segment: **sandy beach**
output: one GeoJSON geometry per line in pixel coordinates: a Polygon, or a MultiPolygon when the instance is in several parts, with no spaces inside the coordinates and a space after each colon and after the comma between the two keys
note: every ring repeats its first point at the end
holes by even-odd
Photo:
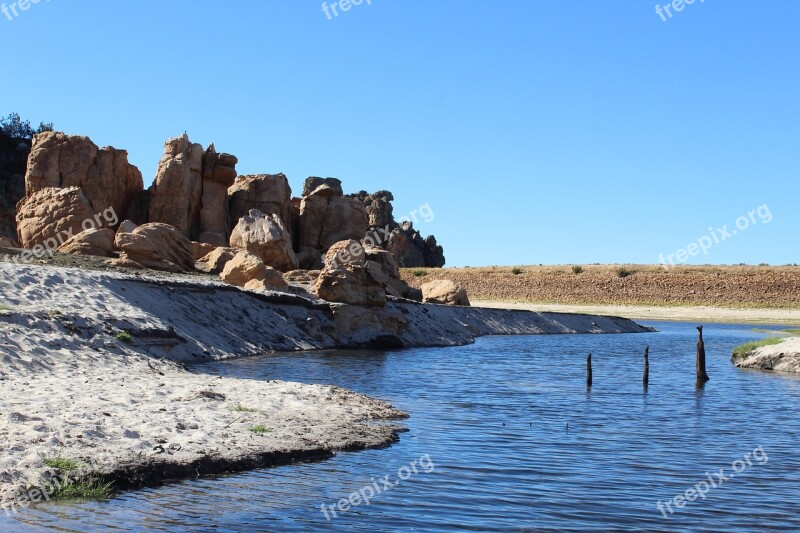
{"type": "Polygon", "coordinates": [[[0,263],[0,395],[0,444],[6,451],[0,463],[0,502],[8,506],[24,506],[27,499],[43,498],[52,477],[62,474],[46,463],[63,458],[87,466],[86,474],[114,482],[116,489],[329,456],[337,451],[384,446],[393,442],[402,426],[367,422],[396,420],[406,416],[385,402],[335,387],[214,377],[193,372],[191,364],[273,352],[348,347],[458,346],[472,342],[477,336],[495,334],[595,333],[642,332],[647,330],[623,318],[431,305],[396,301],[379,310],[320,301],[296,287],[295,294],[242,290],[209,278],[0,263]]]}

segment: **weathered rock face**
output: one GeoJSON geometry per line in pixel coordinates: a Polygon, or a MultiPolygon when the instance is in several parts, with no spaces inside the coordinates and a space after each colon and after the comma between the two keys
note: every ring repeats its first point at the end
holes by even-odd
{"type": "Polygon", "coordinates": [[[115,235],[114,230],[107,228],[101,229],[90,229],[82,232],[68,240],[58,248],[59,253],[82,255],[106,257],[111,256],[114,248],[115,235]]]}
{"type": "Polygon", "coordinates": [[[246,250],[260,258],[266,265],[282,271],[288,271],[297,269],[298,265],[292,246],[292,238],[286,226],[279,216],[274,214],[263,214],[257,210],[253,209],[245,216],[241,218],[231,234],[230,241],[230,246],[246,250]]]}
{"type": "Polygon", "coordinates": [[[318,194],[330,196],[343,196],[343,192],[341,180],[334,178],[309,177],[305,182],[302,196],[304,197],[312,195],[316,190],[318,194]],[[330,193],[320,191],[324,190],[330,191],[330,193]]]}
{"type": "Polygon", "coordinates": [[[301,266],[305,268],[319,267],[321,254],[338,241],[363,238],[368,228],[368,217],[363,203],[355,198],[344,198],[341,194],[341,183],[333,179],[309,178],[306,182],[303,192],[310,191],[301,201],[299,221],[299,235],[298,244],[301,266]]]}
{"type": "Polygon", "coordinates": [[[44,245],[49,249],[54,250],[70,238],[83,231],[82,224],[87,220],[92,220],[94,213],[89,201],[79,187],[70,187],[66,188],[46,188],[28,195],[18,204],[16,218],[20,245],[25,248],[32,248],[38,245],[44,245]]]}
{"type": "Polygon", "coordinates": [[[369,224],[370,228],[382,228],[388,226],[392,229],[397,226],[393,216],[393,207],[391,203],[394,199],[392,193],[388,191],[382,190],[370,195],[365,191],[361,191],[355,194],[348,196],[359,200],[364,204],[369,218],[369,224]]]}
{"type": "Polygon", "coordinates": [[[239,251],[228,261],[220,274],[221,279],[227,283],[253,290],[271,290],[284,291],[288,290],[288,285],[277,270],[267,266],[256,256],[246,251],[239,251]]]}
{"type": "Polygon", "coordinates": [[[421,285],[423,296],[423,302],[430,303],[449,305],[469,306],[470,304],[466,290],[462,287],[451,281],[447,280],[437,280],[421,285]]]}
{"type": "Polygon", "coordinates": [[[239,160],[234,156],[229,154],[217,154],[212,144],[205,153],[203,164],[202,200],[200,214],[200,230],[199,241],[217,246],[224,246],[227,242],[229,233],[228,212],[228,188],[233,184],[237,174],[235,167],[239,160]]]}
{"type": "Polygon", "coordinates": [[[119,260],[111,263],[121,266],[136,267],[143,267],[175,272],[193,271],[195,262],[191,241],[175,228],[169,225],[160,223],[148,223],[134,228],[131,232],[123,231],[118,231],[115,239],[115,247],[121,251],[119,260]]]}
{"type": "Polygon", "coordinates": [[[369,217],[369,233],[378,238],[369,238],[375,245],[390,251],[396,258],[400,266],[408,268],[417,267],[440,268],[446,263],[442,247],[437,244],[435,237],[431,236],[423,238],[419,232],[414,230],[412,222],[403,222],[399,224],[394,220],[392,202],[394,198],[391,192],[383,190],[372,194],[361,191],[348,197],[356,199],[364,205],[369,217]],[[386,236],[387,232],[391,232],[391,236],[386,236]]]}
{"type": "Polygon", "coordinates": [[[227,190],[236,178],[237,157],[216,151],[213,144],[205,151],[200,144],[191,143],[187,135],[183,134],[166,142],[155,180],[147,196],[136,199],[137,213],[141,211],[143,203],[147,205],[149,221],[170,224],[190,239],[218,246],[226,246],[229,232],[227,190]]]}
{"type": "Polygon", "coordinates": [[[203,164],[205,152],[200,144],[192,144],[186,134],[170,139],[165,143],[165,147],[149,197],[149,221],[171,225],[187,238],[198,240],[200,232],[200,217],[203,183],[203,164]]]}
{"type": "Polygon", "coordinates": [[[407,268],[442,268],[445,263],[443,248],[437,244],[435,237],[430,236],[424,240],[420,233],[414,229],[412,222],[405,222],[396,228],[385,248],[397,257],[401,266],[407,268]]]}
{"type": "Polygon", "coordinates": [[[230,218],[230,227],[234,227],[240,219],[248,214],[252,208],[266,214],[273,214],[279,216],[287,228],[291,228],[292,221],[291,189],[285,175],[281,174],[274,175],[261,174],[240,176],[228,190],[230,218]]]}
{"type": "Polygon", "coordinates": [[[126,216],[128,206],[132,199],[143,190],[143,182],[141,172],[134,166],[128,163],[128,151],[107,147],[100,149],[86,136],[72,136],[57,132],[46,132],[34,136],[25,179],[26,194],[30,195],[46,188],[80,187],[95,214],[113,208],[118,220],[126,216]]]}
{"type": "Polygon", "coordinates": [[[16,205],[25,196],[25,175],[27,160],[31,146],[27,139],[12,139],[0,131],[0,238],[7,237],[11,242],[16,243],[17,236],[16,219],[16,205]]]}

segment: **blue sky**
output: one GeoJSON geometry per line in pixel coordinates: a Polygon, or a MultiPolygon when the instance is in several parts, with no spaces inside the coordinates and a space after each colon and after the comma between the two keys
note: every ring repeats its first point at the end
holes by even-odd
{"type": "Polygon", "coordinates": [[[449,266],[595,263],[651,263],[688,245],[766,204],[773,218],[767,225],[761,221],[690,259],[689,263],[799,263],[800,187],[800,3],[777,0],[698,0],[664,22],[656,13],[654,0],[608,2],[511,0],[371,0],[328,20],[318,0],[244,0],[224,2],[201,0],[41,0],[10,20],[0,13],[3,82],[0,86],[0,114],[16,111],[33,122],[54,121],[58,130],[90,136],[97,144],[125,148],[150,184],[166,138],[187,131],[193,140],[239,156],[239,173],[286,173],[296,194],[308,175],[340,177],[347,191],[393,190],[397,217],[428,203],[436,217],[417,226],[425,234],[434,233],[444,246],[449,266]]]}

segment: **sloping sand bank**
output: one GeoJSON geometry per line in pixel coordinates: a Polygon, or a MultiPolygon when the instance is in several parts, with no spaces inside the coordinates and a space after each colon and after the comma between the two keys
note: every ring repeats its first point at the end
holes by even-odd
{"type": "Polygon", "coordinates": [[[364,422],[404,417],[387,403],[335,387],[214,377],[190,372],[184,363],[225,359],[272,351],[354,347],[448,346],[469,343],[478,335],[499,334],[646,332],[630,320],[608,317],[446,307],[394,302],[379,310],[332,304],[296,295],[245,292],[216,282],[185,278],[176,279],[43,266],[0,265],[0,447],[0,503],[23,508],[26,499],[47,498],[52,484],[47,480],[64,473],[46,465],[45,459],[64,458],[80,461],[89,473],[103,475],[121,488],[325,456],[337,451],[388,445],[396,439],[399,427],[364,422]]]}
{"type": "Polygon", "coordinates": [[[800,337],[788,337],[782,343],[759,347],[742,358],[733,357],[733,362],[737,367],[784,372],[800,373],[800,337]]]}

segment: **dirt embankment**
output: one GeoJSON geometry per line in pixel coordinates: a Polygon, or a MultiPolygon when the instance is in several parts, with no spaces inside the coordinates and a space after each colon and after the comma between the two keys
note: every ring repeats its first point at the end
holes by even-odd
{"type": "Polygon", "coordinates": [[[581,273],[575,273],[572,266],[562,266],[489,267],[448,269],[403,269],[403,279],[415,287],[434,279],[449,279],[465,286],[471,299],[476,300],[564,304],[605,304],[628,305],[746,307],[800,309],[800,266],[776,267],[722,266],[675,267],[665,271],[664,267],[651,265],[639,266],[595,265],[583,266],[581,273]]]}

